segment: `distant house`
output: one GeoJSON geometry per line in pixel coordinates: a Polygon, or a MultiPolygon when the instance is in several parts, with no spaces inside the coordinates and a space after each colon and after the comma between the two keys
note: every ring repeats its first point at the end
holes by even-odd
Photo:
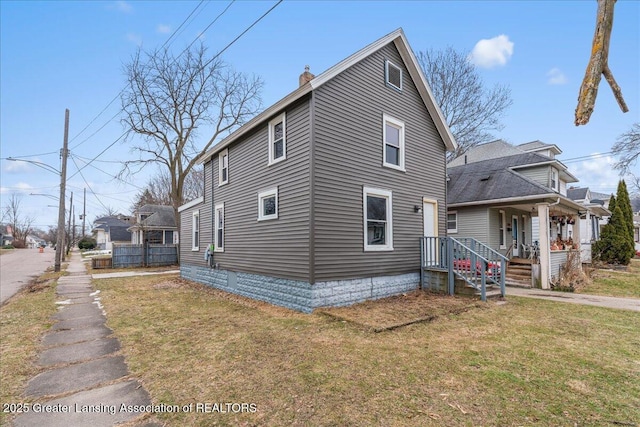
{"type": "Polygon", "coordinates": [[[98,249],[111,251],[112,249],[113,243],[131,243],[131,233],[127,230],[131,225],[130,218],[122,215],[118,215],[116,216],[107,216],[99,218],[94,221],[94,225],[92,232],[96,240],[98,249]]]}
{"type": "Polygon", "coordinates": [[[130,243],[137,244],[149,243],[152,244],[178,244],[178,236],[177,223],[173,207],[168,206],[148,204],[141,207],[134,213],[135,222],[126,229],[131,233],[130,243]]]}
{"type": "Polygon", "coordinates": [[[46,242],[45,240],[34,235],[27,235],[25,243],[27,247],[28,248],[33,249],[42,247],[46,247],[46,242]]]}
{"type": "Polygon", "coordinates": [[[300,76],[298,88],[241,127],[202,156],[206,183],[204,196],[181,207],[181,276],[228,291],[306,312],[321,306],[345,305],[396,294],[418,288],[420,281],[420,236],[445,236],[446,217],[445,166],[446,153],[455,149],[456,145],[402,30],[397,30],[355,53],[316,77],[307,70],[300,76]]]}
{"type": "Polygon", "coordinates": [[[0,246],[2,246],[11,245],[13,241],[13,236],[11,231],[11,227],[9,226],[0,225],[0,246]]]}
{"type": "Polygon", "coordinates": [[[600,239],[600,222],[611,214],[605,206],[604,201],[596,199],[594,200],[592,192],[586,187],[582,188],[570,187],[567,191],[567,196],[571,199],[579,203],[585,207],[580,216],[581,258],[582,262],[589,263],[592,261],[591,254],[591,247],[594,242],[600,239]]]}
{"type": "MultiPolygon", "coordinates": [[[[578,248],[582,239],[579,226],[574,226],[586,208],[567,196],[567,184],[578,181],[556,157],[562,151],[555,145],[537,141],[515,146],[504,141],[498,140],[489,143],[478,145],[448,164],[448,195],[447,228],[450,236],[472,237],[510,258],[513,270],[519,262],[531,264],[529,260],[534,253],[540,265],[540,287],[548,288],[553,277],[558,277],[560,269],[567,260],[569,250],[578,248]]],[[[529,269],[529,285],[531,273],[529,269]]]]}

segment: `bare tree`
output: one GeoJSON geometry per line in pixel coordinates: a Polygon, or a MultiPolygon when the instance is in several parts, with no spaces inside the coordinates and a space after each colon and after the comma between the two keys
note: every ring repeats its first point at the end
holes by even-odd
{"type": "MultiPolygon", "coordinates": [[[[134,203],[130,210],[135,211],[146,204],[167,205],[172,205],[171,194],[171,178],[168,173],[167,169],[161,169],[157,174],[150,179],[144,189],[137,193],[134,203]]],[[[192,168],[187,175],[184,182],[183,191],[183,200],[188,201],[194,199],[200,196],[204,193],[204,170],[202,166],[192,168]]]]}
{"type": "Polygon", "coordinates": [[[442,51],[431,49],[424,51],[418,52],[417,59],[424,72],[428,83],[450,129],[458,144],[458,149],[451,157],[457,157],[472,147],[492,139],[491,131],[500,131],[503,127],[500,120],[505,111],[512,104],[510,88],[497,84],[491,90],[486,89],[474,65],[469,62],[467,55],[448,47],[442,51]]]}
{"type": "Polygon", "coordinates": [[[6,221],[11,228],[14,241],[13,245],[16,247],[25,247],[27,236],[32,233],[33,225],[35,219],[28,215],[24,215],[21,209],[21,196],[15,193],[10,196],[8,203],[3,212],[3,220],[6,221]]]}
{"type": "Polygon", "coordinates": [[[620,108],[624,113],[628,112],[628,108],[625,102],[620,88],[615,80],[612,72],[609,67],[608,62],[610,40],[613,24],[614,7],[616,0],[598,0],[598,6],[596,20],[596,26],[592,46],[590,59],[586,69],[585,76],[581,85],[578,98],[578,104],[575,113],[575,126],[587,124],[594,109],[596,98],[601,77],[604,76],[611,88],[618,103],[620,108]]]}
{"type": "Polygon", "coordinates": [[[150,165],[157,165],[166,170],[170,181],[170,199],[175,211],[185,200],[185,183],[199,156],[208,150],[217,141],[257,113],[261,105],[260,92],[263,84],[260,78],[234,71],[217,56],[207,57],[206,48],[201,45],[196,48],[189,48],[176,58],[167,49],[145,53],[139,50],[130,64],[126,65],[127,87],[121,98],[124,113],[123,124],[129,131],[142,137],[142,141],[131,148],[138,153],[138,159],[125,162],[123,173],[134,172],[150,165]],[[212,129],[203,140],[198,138],[199,129],[212,129]]]}
{"type": "Polygon", "coordinates": [[[616,143],[612,146],[612,151],[619,159],[617,163],[613,166],[623,174],[627,173],[631,175],[631,186],[636,192],[640,192],[640,178],[631,173],[631,169],[636,163],[640,155],[640,123],[634,123],[631,127],[631,129],[618,136],[616,143]]]}

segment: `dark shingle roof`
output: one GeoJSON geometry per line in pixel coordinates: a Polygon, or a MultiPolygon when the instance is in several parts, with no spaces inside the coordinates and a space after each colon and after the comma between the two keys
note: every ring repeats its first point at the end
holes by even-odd
{"type": "Polygon", "coordinates": [[[154,205],[145,205],[138,209],[139,213],[149,214],[151,215],[141,222],[145,227],[176,227],[176,223],[175,212],[172,206],[154,205]]]}
{"type": "Polygon", "coordinates": [[[550,194],[552,190],[509,169],[514,167],[542,162],[548,162],[550,158],[534,153],[525,153],[510,156],[486,160],[448,168],[447,172],[450,178],[447,185],[447,196],[449,204],[463,203],[494,200],[509,198],[550,194]]]}
{"type": "Polygon", "coordinates": [[[131,242],[131,232],[128,231],[129,225],[125,226],[113,226],[109,227],[110,237],[111,241],[120,242],[131,242]]]}
{"type": "Polygon", "coordinates": [[[587,197],[587,193],[590,189],[586,187],[584,188],[571,188],[567,189],[567,197],[573,200],[583,200],[587,197]]]}

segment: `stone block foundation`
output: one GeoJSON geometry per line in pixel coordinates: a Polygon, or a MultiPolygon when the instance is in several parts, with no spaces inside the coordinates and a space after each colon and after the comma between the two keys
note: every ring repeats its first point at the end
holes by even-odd
{"type": "Polygon", "coordinates": [[[267,302],[276,305],[307,313],[312,312],[315,308],[331,306],[346,306],[365,301],[387,297],[411,291],[419,288],[420,276],[418,272],[398,275],[320,282],[313,284],[306,282],[240,272],[236,272],[191,265],[181,265],[180,270],[182,278],[246,297],[267,302]]]}

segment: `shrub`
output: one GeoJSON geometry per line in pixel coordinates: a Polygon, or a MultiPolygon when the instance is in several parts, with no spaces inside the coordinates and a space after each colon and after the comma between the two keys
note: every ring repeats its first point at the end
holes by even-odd
{"type": "Polygon", "coordinates": [[[89,237],[85,237],[78,242],[78,248],[82,250],[89,250],[94,249],[97,245],[97,243],[95,239],[89,237]]]}

